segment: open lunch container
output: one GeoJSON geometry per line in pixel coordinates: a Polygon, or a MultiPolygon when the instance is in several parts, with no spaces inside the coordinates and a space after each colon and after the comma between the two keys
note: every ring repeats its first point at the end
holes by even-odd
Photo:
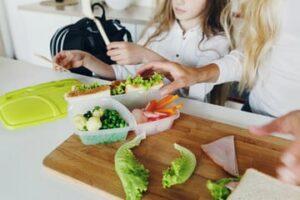
{"type": "Polygon", "coordinates": [[[179,110],[176,114],[165,118],[154,121],[138,124],[135,130],[136,134],[140,134],[153,135],[167,130],[171,128],[175,120],[179,118],[180,117],[180,113],[179,110]]]}
{"type": "Polygon", "coordinates": [[[111,143],[119,141],[125,140],[127,136],[129,131],[135,130],[137,126],[136,122],[133,116],[129,110],[122,104],[116,100],[111,98],[102,97],[98,98],[89,99],[84,101],[76,102],[69,103],[69,118],[74,128],[74,134],[78,135],[83,144],[88,145],[111,143]],[[123,119],[127,122],[128,126],[123,128],[118,128],[108,129],[93,131],[81,131],[75,128],[75,126],[72,121],[74,116],[85,113],[90,110],[91,110],[97,106],[100,106],[101,108],[108,109],[112,109],[117,111],[123,119]]]}
{"type": "Polygon", "coordinates": [[[109,97],[100,97],[96,98],[90,99],[84,101],[76,102],[69,103],[69,118],[74,128],[74,134],[78,135],[83,144],[88,145],[103,144],[126,140],[129,131],[135,131],[136,135],[144,134],[149,135],[153,135],[162,132],[171,128],[175,120],[179,118],[180,114],[179,110],[175,115],[174,115],[155,121],[138,124],[138,126],[133,114],[121,103],[116,100],[109,97]],[[99,106],[105,109],[112,109],[117,111],[126,122],[127,122],[128,126],[124,128],[118,128],[101,130],[93,131],[81,131],[75,128],[75,126],[72,121],[74,116],[85,113],[90,110],[92,110],[95,106],[99,106]]]}
{"type": "Polygon", "coordinates": [[[146,106],[151,100],[158,99],[160,98],[160,94],[158,89],[149,89],[149,90],[130,92],[125,94],[108,96],[103,96],[103,97],[95,95],[85,95],[84,98],[80,98],[66,99],[66,100],[69,104],[78,103],[80,104],[81,102],[83,103],[87,100],[99,99],[104,98],[110,98],[114,99],[118,101],[124,105],[129,109],[131,110],[135,108],[141,108],[146,106]]]}

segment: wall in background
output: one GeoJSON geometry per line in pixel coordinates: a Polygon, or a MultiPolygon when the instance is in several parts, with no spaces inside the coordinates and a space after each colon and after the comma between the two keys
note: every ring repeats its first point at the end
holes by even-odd
{"type": "Polygon", "coordinates": [[[0,48],[2,52],[0,52],[1,55],[5,55],[12,58],[13,56],[14,58],[14,52],[13,43],[11,37],[8,20],[7,17],[7,13],[5,7],[5,2],[1,0],[0,3],[0,48]]]}
{"type": "Polygon", "coordinates": [[[155,5],[155,0],[135,0],[135,4],[138,5],[143,6],[154,7],[155,5]]]}

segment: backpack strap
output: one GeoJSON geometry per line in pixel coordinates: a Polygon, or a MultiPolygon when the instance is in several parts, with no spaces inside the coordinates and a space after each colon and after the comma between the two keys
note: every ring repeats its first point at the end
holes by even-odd
{"type": "Polygon", "coordinates": [[[106,16],[105,7],[100,3],[96,3],[92,4],[92,12],[94,12],[97,7],[100,7],[102,10],[102,16],[98,16],[103,20],[106,20],[106,16]]]}
{"type": "Polygon", "coordinates": [[[117,27],[118,25],[118,28],[122,29],[124,32],[127,38],[128,43],[129,42],[133,42],[131,33],[130,33],[126,27],[121,24],[120,20],[113,20],[113,22],[117,27]]]}

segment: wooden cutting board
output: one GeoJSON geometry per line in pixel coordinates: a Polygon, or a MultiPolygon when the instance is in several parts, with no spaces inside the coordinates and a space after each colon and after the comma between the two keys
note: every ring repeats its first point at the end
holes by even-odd
{"type": "MultiPolygon", "coordinates": [[[[201,150],[200,145],[208,143],[224,136],[234,135],[240,172],[242,175],[247,168],[254,168],[271,175],[275,175],[275,169],[278,165],[281,152],[288,146],[290,142],[283,139],[272,137],[259,138],[252,135],[246,130],[215,122],[183,114],[182,114],[170,130],[153,136],[148,137],[137,147],[133,151],[140,162],[144,164],[146,168],[150,170],[150,177],[148,191],[144,194],[144,199],[153,199],[157,200],[161,199],[196,200],[200,199],[202,200],[211,199],[206,187],[206,181],[209,179],[215,180],[220,178],[229,177],[223,170],[212,162],[201,150]],[[173,143],[177,143],[188,148],[193,151],[197,158],[197,166],[194,175],[185,183],[181,185],[175,186],[170,189],[163,189],[161,183],[162,173],[179,154],[173,147],[173,143]]],[[[44,163],[46,167],[73,178],[91,186],[111,194],[116,197],[125,198],[125,194],[120,181],[114,169],[114,155],[117,149],[122,143],[117,143],[109,145],[84,146],[77,136],[73,135],[45,158],[44,163]]],[[[131,134],[129,139],[133,138],[133,134],[131,134]]]]}

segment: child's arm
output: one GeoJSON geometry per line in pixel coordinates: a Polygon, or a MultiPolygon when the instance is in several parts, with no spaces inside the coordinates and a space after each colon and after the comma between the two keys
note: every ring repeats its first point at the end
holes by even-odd
{"type": "Polygon", "coordinates": [[[111,57],[111,59],[121,65],[133,65],[151,62],[158,61],[166,61],[166,59],[155,52],[141,45],[128,42],[113,42],[109,45],[108,46],[108,50],[107,55],[111,57]]]}
{"type": "MultiPolygon", "coordinates": [[[[92,55],[88,53],[82,51],[76,50],[73,50],[69,51],[63,51],[58,54],[53,58],[53,62],[58,64],[59,65],[60,65],[66,69],[77,68],[83,66],[90,70],[96,74],[104,78],[111,79],[116,79],[115,74],[113,68],[109,65],[103,62],[92,55]]],[[[61,70],[56,68],[55,68],[57,70],[61,70]]]]}

